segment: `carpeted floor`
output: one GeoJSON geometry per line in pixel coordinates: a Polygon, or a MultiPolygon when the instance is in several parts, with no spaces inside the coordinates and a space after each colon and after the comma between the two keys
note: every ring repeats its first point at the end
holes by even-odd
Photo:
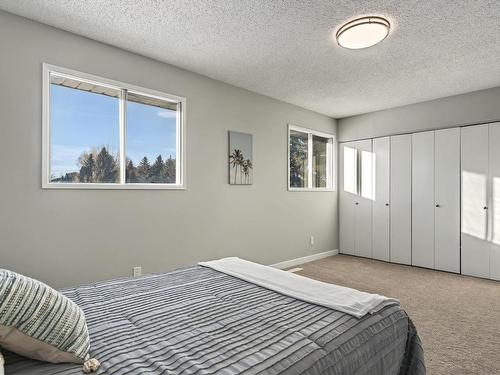
{"type": "Polygon", "coordinates": [[[494,375],[500,374],[500,282],[481,279],[412,267],[392,264],[366,259],[342,255],[338,255],[301,265],[303,270],[296,273],[312,278],[369,292],[398,298],[416,326],[424,346],[427,370],[429,375],[464,375],[471,374],[494,375]]]}

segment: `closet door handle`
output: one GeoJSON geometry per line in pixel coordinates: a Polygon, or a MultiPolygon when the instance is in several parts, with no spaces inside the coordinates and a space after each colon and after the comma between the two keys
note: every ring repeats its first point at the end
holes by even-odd
{"type": "Polygon", "coordinates": [[[486,206],[484,206],[483,209],[486,210],[489,208],[486,206]]]}
{"type": "Polygon", "coordinates": [[[359,205],[359,202],[355,202],[355,205],[359,205]]]}
{"type": "Polygon", "coordinates": [[[441,206],[438,204],[436,204],[435,207],[439,208],[441,206]]]}
{"type": "Polygon", "coordinates": [[[389,203],[385,203],[385,206],[389,206],[389,203]]]}

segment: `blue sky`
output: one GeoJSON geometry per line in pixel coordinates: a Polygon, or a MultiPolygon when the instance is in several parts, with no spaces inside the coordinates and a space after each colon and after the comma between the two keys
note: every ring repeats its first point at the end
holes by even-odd
{"type": "MultiPolygon", "coordinates": [[[[95,94],[52,84],[51,89],[51,174],[57,177],[69,172],[79,171],[78,158],[83,152],[92,150],[92,148],[106,146],[113,155],[117,155],[119,150],[119,99],[101,95],[95,94]]],[[[165,160],[171,155],[175,158],[176,140],[176,123],[175,112],[142,104],[129,102],[127,106],[126,155],[136,164],[146,155],[152,163],[160,153],[165,160]]]]}

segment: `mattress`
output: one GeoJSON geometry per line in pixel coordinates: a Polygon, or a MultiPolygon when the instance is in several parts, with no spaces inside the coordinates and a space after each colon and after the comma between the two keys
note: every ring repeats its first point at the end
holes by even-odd
{"type": "MultiPolygon", "coordinates": [[[[102,362],[97,374],[295,374],[319,375],[336,374],[363,375],[424,375],[425,371],[422,348],[414,327],[405,312],[398,306],[389,306],[376,313],[359,318],[331,309],[295,299],[206,267],[196,266],[171,272],[130,279],[119,279],[85,285],[60,291],[84,309],[91,338],[91,355],[102,362]]],[[[6,352],[6,375],[15,374],[59,375],[81,374],[81,365],[42,363],[6,352]]]]}

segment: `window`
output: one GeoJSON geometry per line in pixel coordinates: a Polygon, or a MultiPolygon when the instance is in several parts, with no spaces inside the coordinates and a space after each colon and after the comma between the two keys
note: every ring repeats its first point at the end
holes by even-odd
{"type": "Polygon", "coordinates": [[[289,141],[290,152],[289,150],[290,160],[289,166],[290,174],[290,188],[305,188],[309,187],[308,175],[309,170],[308,165],[308,134],[298,131],[290,130],[289,141]]]}
{"type": "Polygon", "coordinates": [[[288,166],[288,186],[289,190],[334,190],[334,139],[333,135],[323,133],[291,125],[289,125],[288,138],[289,159],[288,166]]]}
{"type": "Polygon", "coordinates": [[[185,98],[178,97],[44,64],[43,181],[43,188],[99,188],[122,189],[175,189],[184,188],[184,118],[185,98]]]}

